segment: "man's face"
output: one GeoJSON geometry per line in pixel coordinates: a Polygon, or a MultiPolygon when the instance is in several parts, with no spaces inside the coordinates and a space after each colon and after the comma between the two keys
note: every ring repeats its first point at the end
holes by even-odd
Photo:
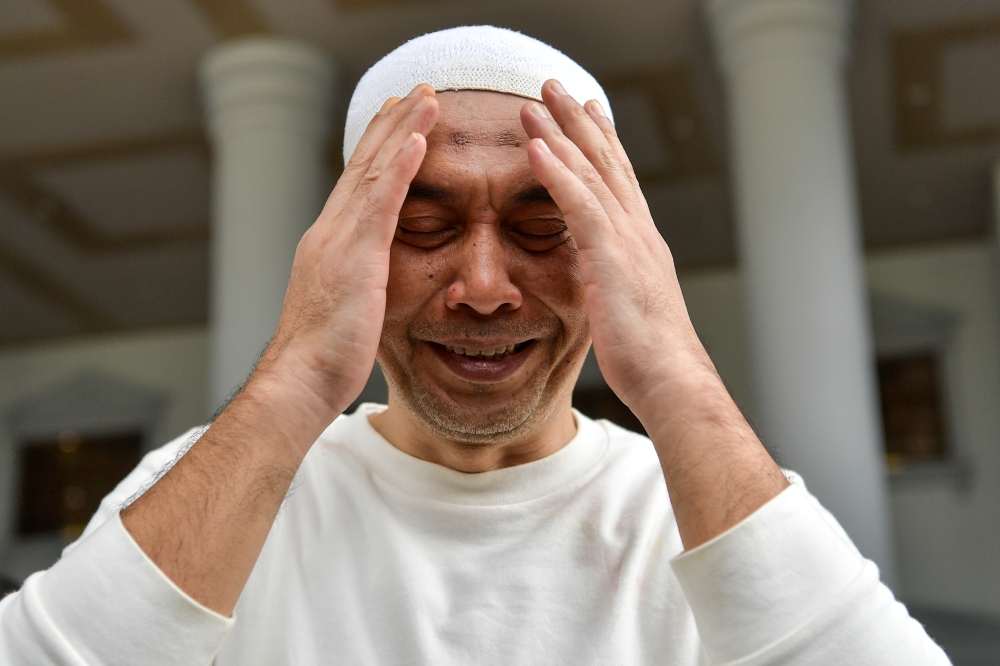
{"type": "Polygon", "coordinates": [[[440,117],[429,137],[426,156],[402,208],[391,253],[386,312],[379,357],[394,397],[421,425],[450,440],[467,443],[499,443],[530,433],[567,401],[590,342],[574,242],[566,228],[560,212],[530,171],[526,149],[528,138],[519,121],[519,110],[526,100],[512,95],[475,91],[439,93],[440,117]]]}

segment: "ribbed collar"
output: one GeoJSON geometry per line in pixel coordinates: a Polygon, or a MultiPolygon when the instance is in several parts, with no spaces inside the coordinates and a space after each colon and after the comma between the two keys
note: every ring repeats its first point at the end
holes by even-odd
{"type": "Polygon", "coordinates": [[[352,415],[339,417],[321,436],[321,441],[344,444],[369,467],[374,474],[407,493],[447,503],[474,506],[490,506],[514,504],[539,498],[559,490],[582,478],[595,467],[608,450],[608,435],[603,427],[574,410],[577,432],[573,439],[559,451],[540,460],[494,471],[479,473],[464,473],[414,457],[394,447],[371,426],[367,416],[387,408],[383,405],[364,403],[352,415]]]}

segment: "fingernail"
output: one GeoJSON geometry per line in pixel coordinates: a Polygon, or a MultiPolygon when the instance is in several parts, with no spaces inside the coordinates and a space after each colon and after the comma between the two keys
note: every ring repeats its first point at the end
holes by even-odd
{"type": "Polygon", "coordinates": [[[553,89],[558,93],[563,94],[567,94],[565,89],[562,85],[558,80],[553,79],[551,84],[553,89]]]}
{"type": "Polygon", "coordinates": [[[531,112],[535,115],[542,118],[551,120],[552,118],[547,109],[542,103],[534,102],[531,108],[531,112]]]}
{"type": "Polygon", "coordinates": [[[418,139],[418,133],[411,133],[403,145],[403,149],[408,149],[412,147],[417,143],[418,139]]]}
{"type": "Polygon", "coordinates": [[[551,154],[551,151],[544,140],[540,139],[539,138],[538,143],[539,149],[546,153],[551,154]]]}
{"type": "Polygon", "coordinates": [[[418,84],[406,97],[415,97],[422,96],[427,93],[423,92],[425,84],[418,84]]]}
{"type": "Polygon", "coordinates": [[[606,117],[606,113],[600,103],[596,100],[591,100],[592,105],[597,114],[603,117],[606,117]]]}

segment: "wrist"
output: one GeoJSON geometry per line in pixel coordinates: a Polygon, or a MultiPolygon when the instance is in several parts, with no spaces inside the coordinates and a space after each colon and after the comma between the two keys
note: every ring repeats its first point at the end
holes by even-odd
{"type": "Polygon", "coordinates": [[[654,432],[667,435],[672,426],[683,423],[685,429],[692,427],[729,430],[734,427],[749,427],[707,354],[703,352],[688,354],[660,362],[650,373],[641,390],[635,393],[640,397],[630,406],[654,440],[663,439],[654,437],[654,432]]]}
{"type": "Polygon", "coordinates": [[[259,430],[271,433],[272,438],[286,444],[293,456],[303,456],[319,436],[340,413],[325,400],[298,374],[278,372],[268,368],[259,368],[251,376],[243,389],[226,411],[230,412],[243,423],[259,430]]]}

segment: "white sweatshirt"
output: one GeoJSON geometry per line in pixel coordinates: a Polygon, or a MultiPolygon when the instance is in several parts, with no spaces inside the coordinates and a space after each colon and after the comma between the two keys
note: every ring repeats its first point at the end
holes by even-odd
{"type": "Polygon", "coordinates": [[[381,406],[365,405],[352,416],[337,418],[307,455],[231,619],[204,608],[172,584],[135,544],[118,519],[120,506],[184,448],[187,435],[152,453],[104,502],[84,534],[50,570],[30,576],[21,591],[0,601],[0,664],[113,664],[255,666],[326,664],[541,665],[627,664],[692,665],[698,664],[879,665],[920,666],[950,662],[879,580],[875,565],[861,557],[837,523],[791,474],[793,485],[733,529],[684,554],[655,451],[648,439],[576,413],[579,433],[564,449],[540,461],[482,474],[464,474],[411,457],[392,446],[371,427],[366,416],[381,406]]]}

